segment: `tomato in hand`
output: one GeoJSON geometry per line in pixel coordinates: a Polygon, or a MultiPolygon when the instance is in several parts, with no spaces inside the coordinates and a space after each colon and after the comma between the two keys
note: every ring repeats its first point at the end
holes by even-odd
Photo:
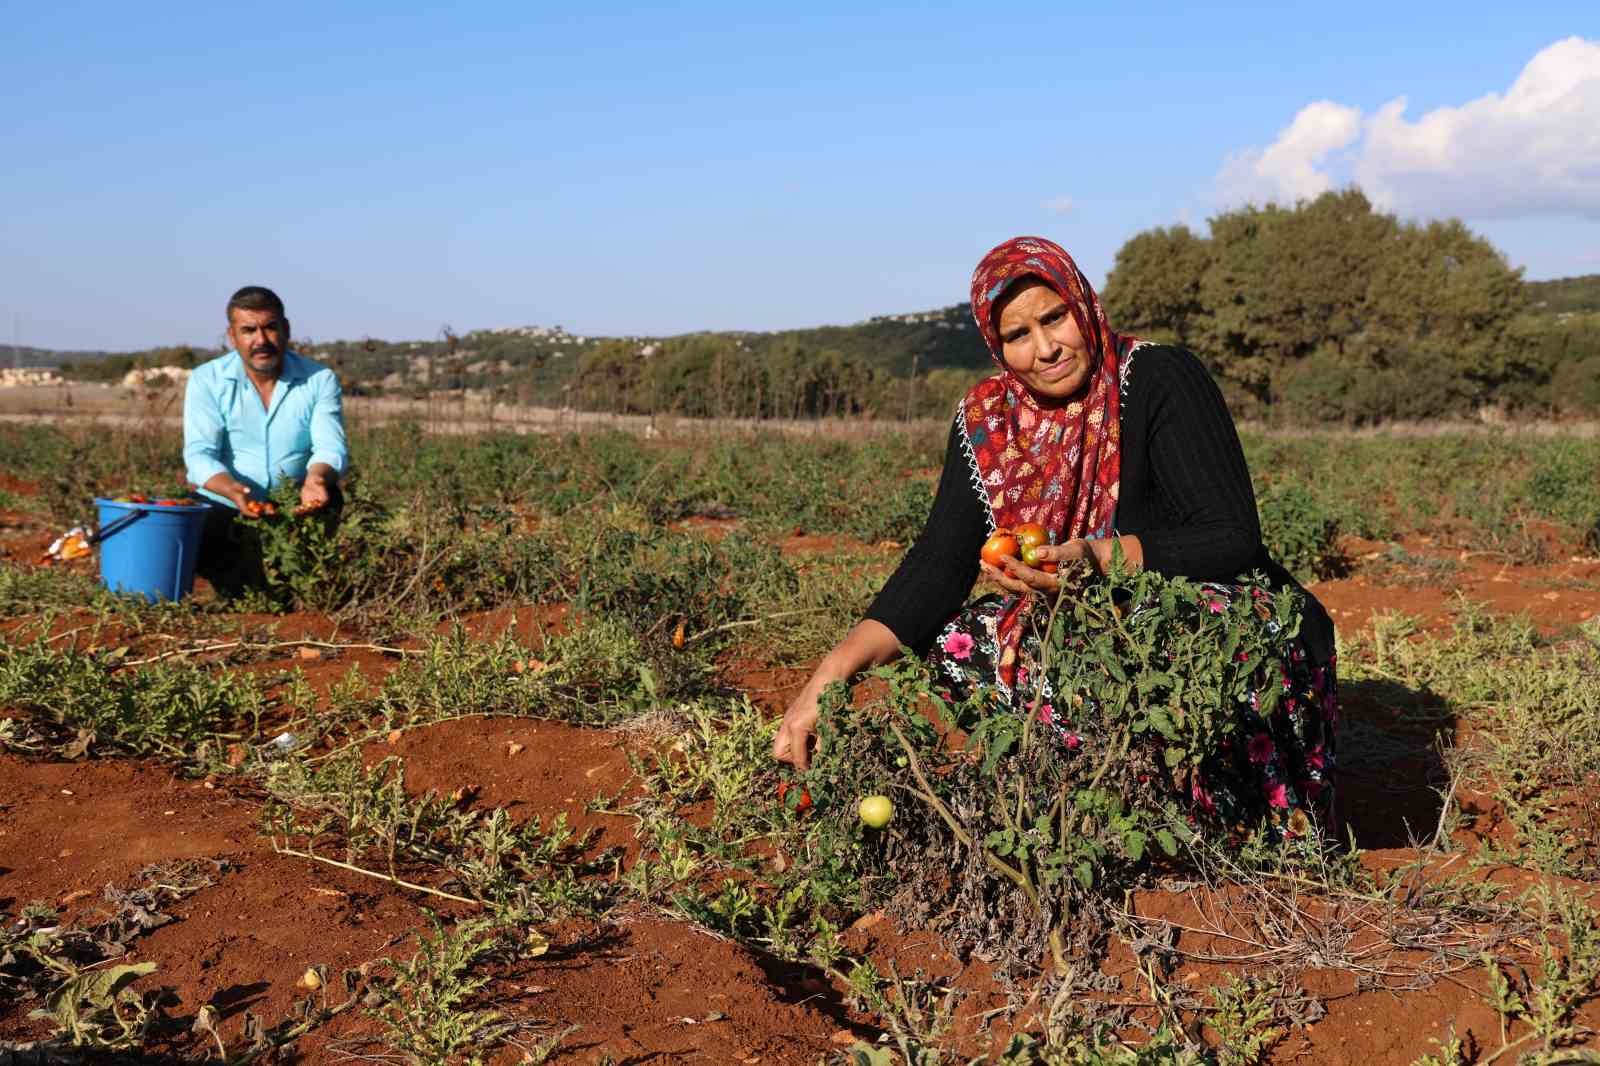
{"type": "Polygon", "coordinates": [[[1040,523],[1030,522],[1017,526],[1013,532],[1019,544],[1022,561],[1030,566],[1036,565],[1035,551],[1038,547],[1049,544],[1051,539],[1047,530],[1040,523]]]}
{"type": "Polygon", "coordinates": [[[1002,568],[1004,558],[1018,558],[1020,547],[1017,537],[1008,529],[997,529],[988,539],[982,547],[980,554],[982,561],[996,568],[1002,568]]]}
{"type": "Polygon", "coordinates": [[[1047,573],[1056,574],[1058,567],[1056,562],[1038,559],[1037,548],[1052,544],[1052,539],[1045,527],[1038,523],[1026,523],[1018,526],[1014,532],[1020,546],[1020,556],[1023,563],[1047,573]]]}

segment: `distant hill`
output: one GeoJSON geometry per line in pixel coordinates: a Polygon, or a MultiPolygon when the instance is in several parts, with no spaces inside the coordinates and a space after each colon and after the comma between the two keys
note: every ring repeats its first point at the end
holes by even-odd
{"type": "Polygon", "coordinates": [[[1587,275],[1546,281],[1525,283],[1528,297],[1528,311],[1537,314],[1554,314],[1578,312],[1600,313],[1600,274],[1587,275]]]}
{"type": "Polygon", "coordinates": [[[64,351],[12,345],[0,345],[0,367],[59,367],[71,363],[104,359],[113,353],[102,351],[64,351]]]}
{"type": "Polygon", "coordinates": [[[919,373],[941,368],[979,369],[990,365],[987,350],[976,329],[968,304],[963,303],[938,310],[876,317],[850,326],[831,326],[737,335],[753,351],[779,350],[788,345],[811,351],[831,349],[898,376],[910,374],[914,360],[919,373]]]}
{"type": "MultiPolygon", "coordinates": [[[[933,310],[878,316],[862,322],[766,332],[725,331],[676,337],[576,337],[557,327],[525,327],[474,331],[454,340],[383,341],[375,340],[318,342],[307,353],[334,365],[347,380],[391,386],[432,382],[436,387],[479,386],[505,380],[507,375],[528,374],[549,384],[567,380],[581,353],[607,341],[619,340],[642,349],[695,336],[727,338],[758,357],[788,351],[839,353],[854,362],[897,378],[941,369],[980,370],[989,367],[989,356],[972,320],[968,303],[933,310]]],[[[121,353],[0,347],[0,366],[68,367],[71,375],[101,380],[119,376],[133,365],[187,364],[211,354],[180,347],[121,353]]],[[[1527,283],[1528,311],[1532,316],[1600,312],[1600,274],[1584,276],[1527,283]]]]}

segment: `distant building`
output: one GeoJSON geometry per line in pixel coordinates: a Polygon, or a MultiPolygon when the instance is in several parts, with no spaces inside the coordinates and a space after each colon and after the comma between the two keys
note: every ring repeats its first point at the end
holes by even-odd
{"type": "Polygon", "coordinates": [[[39,368],[0,368],[0,388],[9,388],[61,384],[63,379],[55,370],[39,368]]]}
{"type": "Polygon", "coordinates": [[[190,369],[171,366],[161,366],[131,370],[121,379],[124,388],[161,388],[186,382],[191,373],[190,369]]]}

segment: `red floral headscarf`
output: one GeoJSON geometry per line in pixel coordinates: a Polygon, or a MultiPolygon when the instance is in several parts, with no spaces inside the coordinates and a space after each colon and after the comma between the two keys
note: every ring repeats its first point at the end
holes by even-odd
{"type": "MultiPolygon", "coordinates": [[[[1111,331],[1095,291],[1065,250],[1053,242],[1039,237],[1017,237],[999,245],[982,258],[972,277],[971,304],[976,323],[1001,373],[981,381],[963,398],[959,418],[979,490],[989,510],[991,528],[1012,528],[1027,521],[1041,523],[1057,542],[1110,535],[1116,507],[1120,469],[1120,367],[1134,340],[1111,331]],[[1063,299],[1088,343],[1093,361],[1084,391],[1069,403],[1044,407],[1004,363],[993,305],[1013,285],[1026,277],[1041,280],[1063,299]]],[[[1011,688],[1027,598],[1008,606],[1000,621],[1000,682],[1011,688]]]]}

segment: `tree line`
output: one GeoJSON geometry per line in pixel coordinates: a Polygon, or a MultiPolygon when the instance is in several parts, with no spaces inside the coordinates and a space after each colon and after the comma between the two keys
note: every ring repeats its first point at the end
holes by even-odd
{"type": "Polygon", "coordinates": [[[1291,206],[1246,207],[1212,217],[1207,237],[1180,226],[1143,231],[1122,245],[1105,287],[1106,312],[1120,329],[1189,347],[1208,363],[1238,409],[1283,420],[1361,422],[1465,415],[1487,405],[1512,413],[1594,413],[1600,409],[1600,295],[1599,279],[1566,279],[1533,301],[1532,287],[1489,242],[1456,220],[1412,224],[1377,210],[1358,189],[1346,189],[1291,206]]]}
{"type": "MultiPolygon", "coordinates": [[[[1251,206],[1218,214],[1203,235],[1183,225],[1150,229],[1132,236],[1118,252],[1102,294],[1109,318],[1123,332],[1187,346],[1209,365],[1237,415],[1289,422],[1363,423],[1472,415],[1486,407],[1529,416],[1600,414],[1600,275],[1532,283],[1460,220],[1413,224],[1377,210],[1359,190],[1346,188],[1291,206],[1251,206]]],[[[481,331],[422,342],[352,341],[295,343],[302,351],[335,367],[349,391],[420,396],[431,391],[485,390],[500,402],[712,418],[943,417],[992,364],[964,303],[934,311],[884,316],[854,325],[758,333],[703,333],[667,338],[580,338],[513,331],[481,331]]],[[[190,365],[215,353],[171,347],[75,364],[67,370],[80,378],[108,380],[140,365],[190,365]]]]}

